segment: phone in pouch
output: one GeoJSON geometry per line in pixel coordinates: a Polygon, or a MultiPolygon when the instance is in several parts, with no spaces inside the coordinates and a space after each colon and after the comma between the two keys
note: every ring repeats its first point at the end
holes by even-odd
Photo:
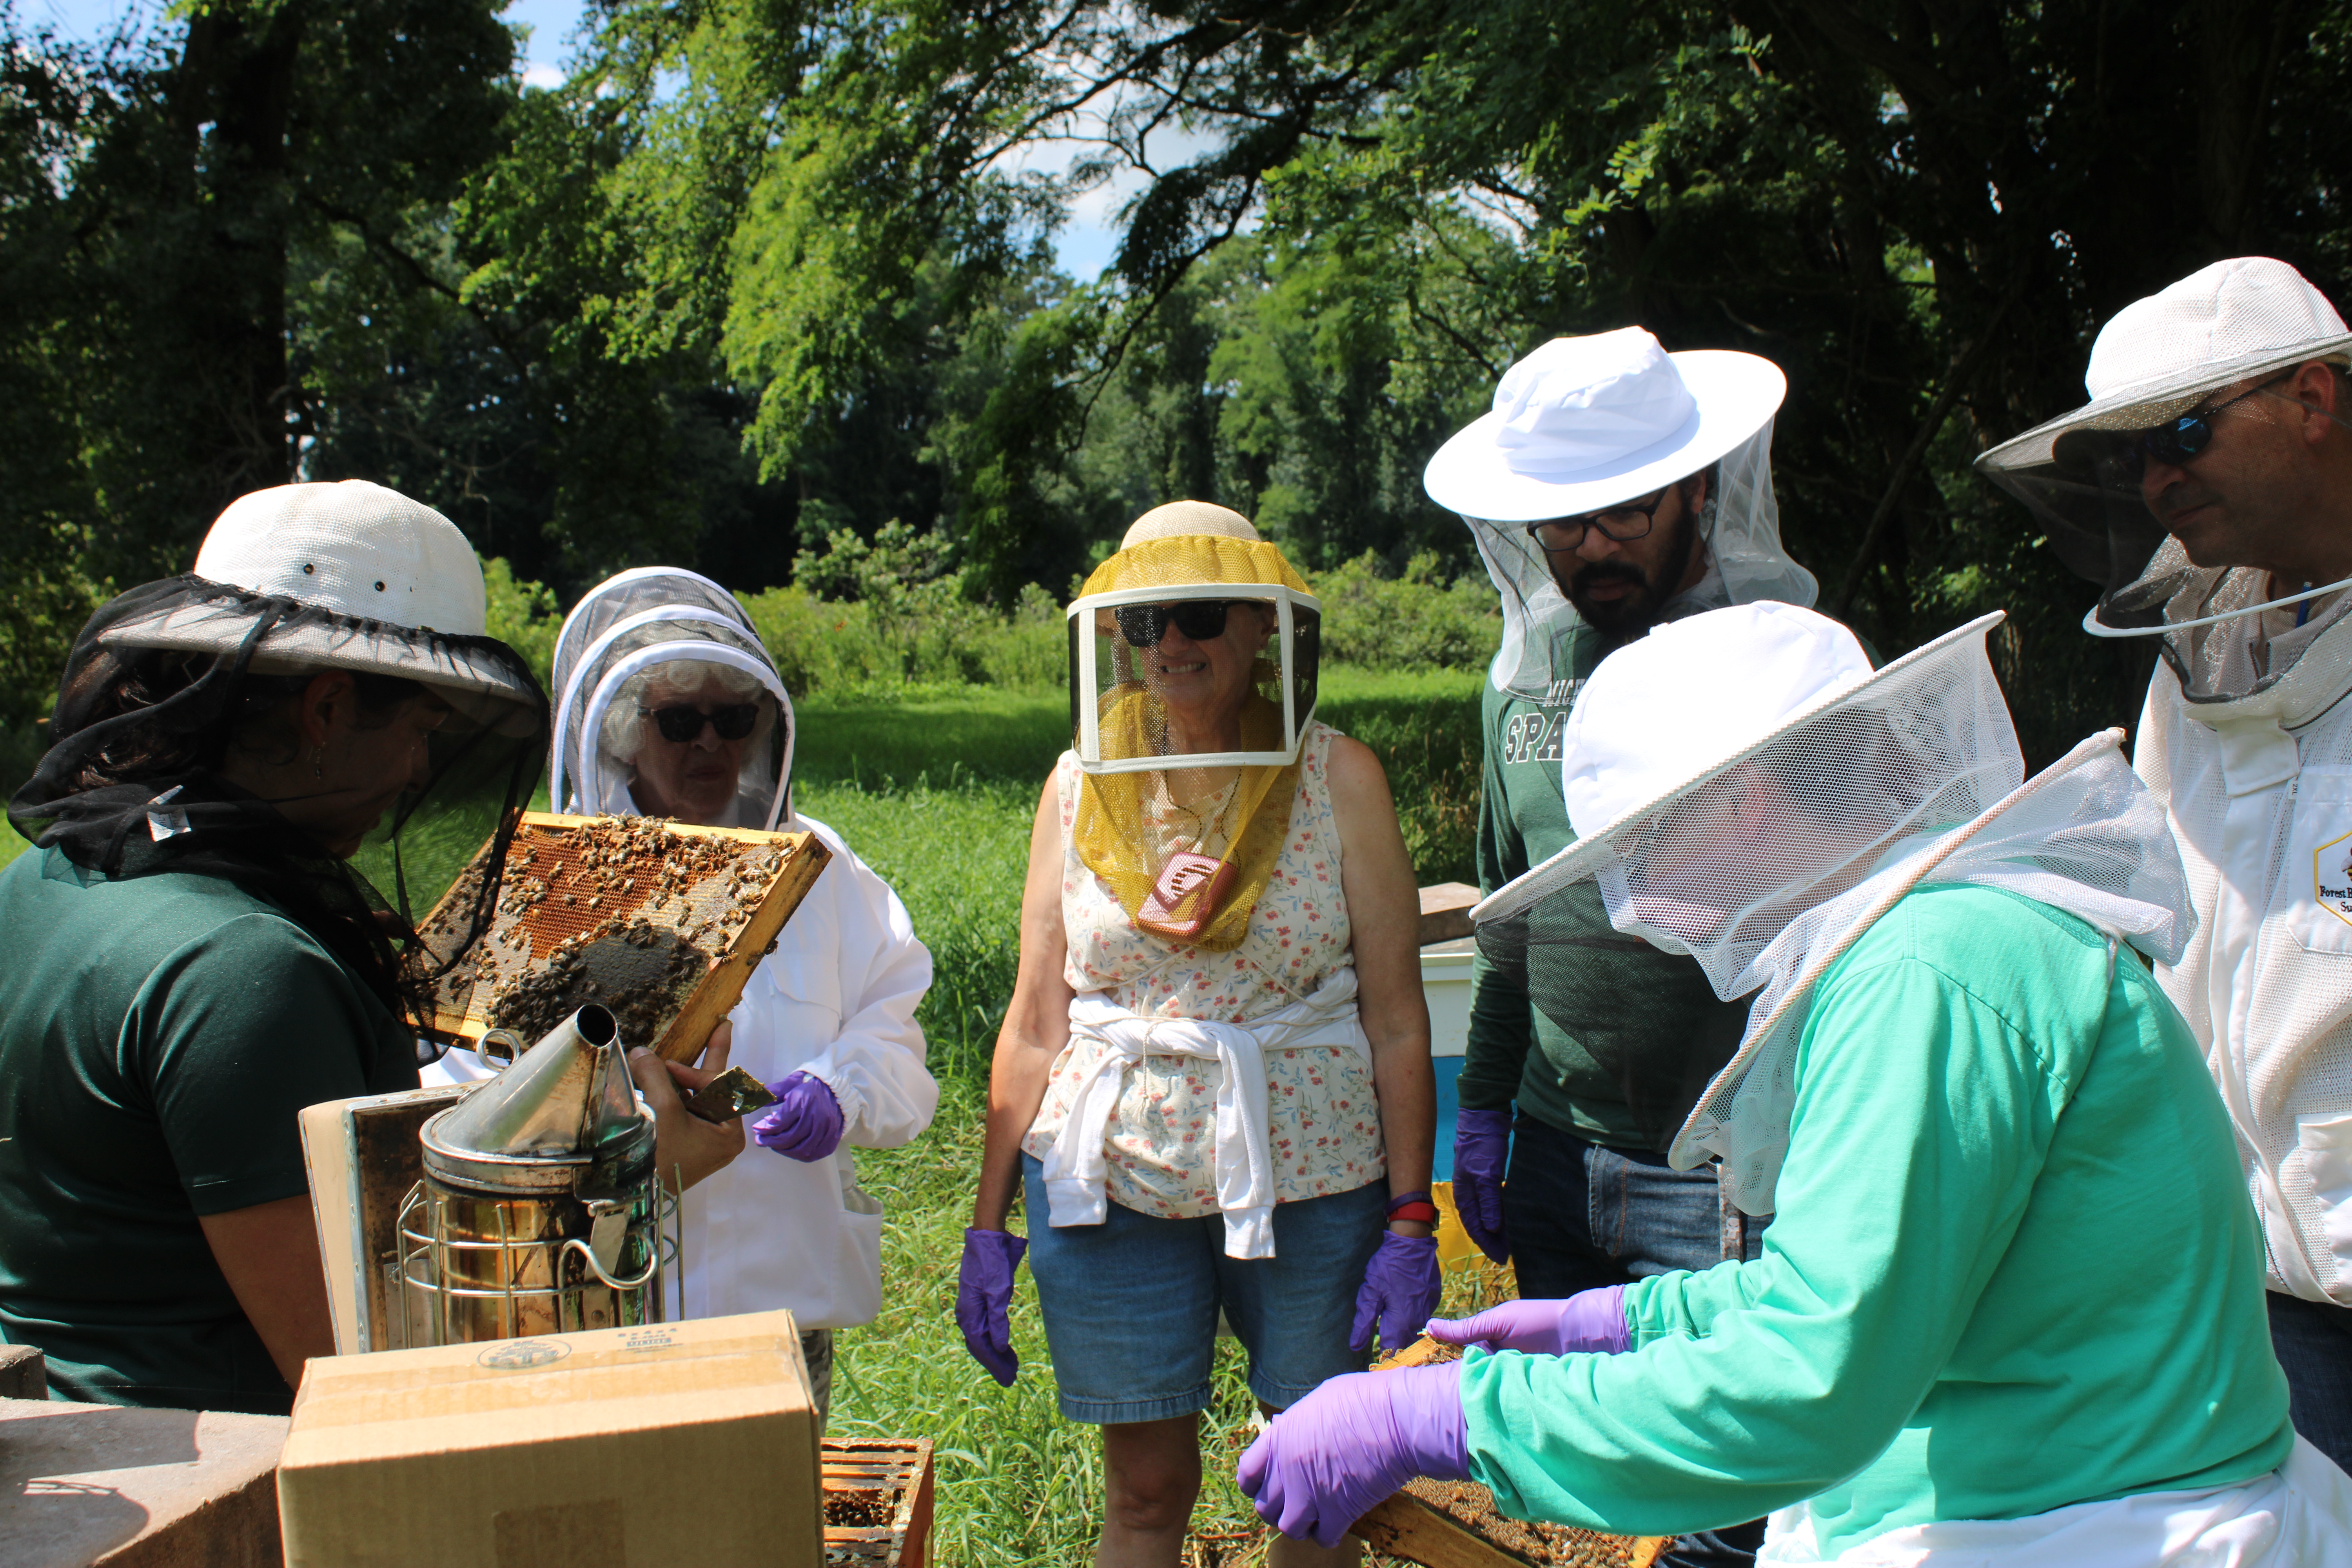
{"type": "Polygon", "coordinates": [[[1195,941],[1206,931],[1221,901],[1231,889],[1237,877],[1236,868],[1225,860],[1193,852],[1177,852],[1165,863],[1152,891],[1137,913],[1136,923],[1140,929],[1175,941],[1195,941]]]}

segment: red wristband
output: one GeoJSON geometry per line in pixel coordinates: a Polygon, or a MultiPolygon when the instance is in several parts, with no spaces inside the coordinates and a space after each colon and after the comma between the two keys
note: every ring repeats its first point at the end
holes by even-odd
{"type": "Polygon", "coordinates": [[[1402,1203],[1389,1210],[1388,1218],[1391,1221],[1403,1221],[1423,1223],[1433,1225],[1439,1221],[1440,1214],[1434,1204],[1425,1201],[1402,1203]]]}

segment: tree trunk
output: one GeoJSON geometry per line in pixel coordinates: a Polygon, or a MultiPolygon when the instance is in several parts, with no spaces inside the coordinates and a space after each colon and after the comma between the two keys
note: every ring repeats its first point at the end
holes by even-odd
{"type": "Polygon", "coordinates": [[[198,348],[204,414],[198,453],[219,506],[254,489],[289,482],[295,472],[295,456],[289,423],[285,291],[293,202],[289,140],[289,110],[307,8],[297,3],[258,20],[226,7],[203,9],[191,17],[172,93],[194,163],[196,245],[176,292],[198,348]]]}

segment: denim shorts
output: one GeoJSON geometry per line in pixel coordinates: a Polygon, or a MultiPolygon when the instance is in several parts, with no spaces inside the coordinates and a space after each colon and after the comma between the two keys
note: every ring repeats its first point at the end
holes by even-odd
{"type": "Polygon", "coordinates": [[[1273,1212],[1275,1258],[1246,1260],[1225,1257],[1223,1215],[1187,1219],[1152,1217],[1111,1203],[1102,1225],[1051,1227],[1040,1162],[1022,1155],[1029,1251],[1064,1417],[1090,1424],[1137,1423],[1191,1415],[1210,1405],[1213,1356],[1220,1310],[1249,1355],[1249,1388],[1268,1407],[1286,1408],[1333,1376],[1364,1369],[1369,1355],[1349,1348],[1357,1291],[1385,1226],[1387,1185],[1379,1180],[1349,1193],[1279,1204],[1273,1212]]]}

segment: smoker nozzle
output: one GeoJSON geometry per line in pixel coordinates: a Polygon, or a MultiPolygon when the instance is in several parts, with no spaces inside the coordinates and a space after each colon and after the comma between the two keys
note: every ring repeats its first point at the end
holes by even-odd
{"type": "Polygon", "coordinates": [[[637,1107],[616,1020],[606,1007],[585,1005],[491,1079],[425,1124],[423,1139],[426,1169],[445,1178],[494,1189],[572,1187],[588,1166],[631,1159],[641,1142],[650,1154],[652,1120],[637,1107]]]}

